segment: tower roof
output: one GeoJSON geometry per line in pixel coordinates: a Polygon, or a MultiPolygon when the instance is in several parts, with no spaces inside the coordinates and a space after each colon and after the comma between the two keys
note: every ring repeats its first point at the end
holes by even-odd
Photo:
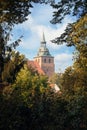
{"type": "Polygon", "coordinates": [[[46,46],[45,36],[43,32],[42,40],[41,38],[41,43],[37,56],[51,56],[51,55],[47,47],[46,46]]]}
{"type": "Polygon", "coordinates": [[[45,40],[45,36],[43,31],[43,35],[41,41],[41,42],[45,43],[46,41],[45,40]]]}

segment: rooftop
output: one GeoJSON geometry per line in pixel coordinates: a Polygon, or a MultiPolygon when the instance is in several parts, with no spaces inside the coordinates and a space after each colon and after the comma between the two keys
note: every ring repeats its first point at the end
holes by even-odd
{"type": "Polygon", "coordinates": [[[44,71],[41,69],[39,65],[36,61],[28,60],[27,65],[28,63],[28,67],[30,67],[39,73],[39,74],[44,75],[45,75],[44,71]]]}
{"type": "Polygon", "coordinates": [[[43,32],[43,36],[41,40],[41,44],[39,50],[37,54],[37,56],[51,56],[51,55],[46,45],[45,36],[43,32]]]}

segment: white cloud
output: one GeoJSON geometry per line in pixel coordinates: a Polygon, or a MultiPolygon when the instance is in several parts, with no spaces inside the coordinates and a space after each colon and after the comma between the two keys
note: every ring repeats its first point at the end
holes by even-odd
{"type": "Polygon", "coordinates": [[[63,54],[59,54],[55,56],[56,61],[60,61],[60,59],[62,63],[63,62],[70,60],[72,58],[72,54],[62,53],[63,54]]]}
{"type": "Polygon", "coordinates": [[[69,65],[70,67],[73,62],[72,58],[73,60],[73,55],[71,54],[66,53],[62,53],[55,56],[55,63],[56,67],[55,65],[56,70],[54,71],[58,72],[59,71],[64,72],[64,71],[69,65]]]}
{"type": "Polygon", "coordinates": [[[69,23],[71,19],[67,18],[69,19],[65,19],[64,23],[59,25],[51,25],[50,22],[50,17],[51,19],[53,9],[49,6],[47,5],[43,5],[43,6],[39,4],[37,6],[35,3],[33,10],[32,9],[32,14],[28,16],[28,20],[19,26],[19,29],[20,27],[22,31],[20,33],[22,32],[22,35],[24,35],[23,44],[22,44],[25,49],[27,47],[28,48],[32,47],[30,48],[33,49],[37,48],[40,43],[40,42],[42,35],[42,34],[44,30],[46,40],[47,42],[47,46],[54,50],[55,49],[57,50],[61,48],[63,46],[59,46],[55,44],[51,43],[51,40],[55,39],[56,37],[60,36],[60,34],[64,32],[64,28],[65,29],[68,21],[69,23]],[[27,34],[27,38],[26,36],[27,34]]]}
{"type": "Polygon", "coordinates": [[[26,49],[26,47],[30,48],[31,45],[32,49],[36,47],[35,42],[38,44],[40,44],[40,41],[42,36],[43,30],[45,34],[45,38],[49,47],[55,49],[57,49],[61,47],[62,46],[59,46],[55,44],[51,43],[51,40],[55,39],[56,37],[60,36],[60,35],[64,30],[66,26],[65,23],[63,27],[62,25],[61,29],[59,28],[54,28],[50,26],[42,25],[44,24],[39,24],[35,23],[35,22],[32,16],[29,16],[29,19],[19,27],[23,30],[25,30],[21,32],[24,33],[21,35],[26,35],[25,34],[25,33],[27,34],[27,38],[25,38],[25,36],[24,37],[23,41],[24,43],[23,45],[26,49]]]}

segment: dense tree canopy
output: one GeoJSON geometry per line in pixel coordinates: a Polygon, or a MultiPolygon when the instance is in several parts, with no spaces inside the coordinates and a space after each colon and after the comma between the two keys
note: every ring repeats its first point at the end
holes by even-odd
{"type": "MultiPolygon", "coordinates": [[[[67,87],[65,91],[60,95],[58,93],[54,93],[50,88],[46,77],[38,75],[36,72],[32,74],[32,70],[26,67],[28,66],[24,65],[24,68],[21,69],[16,78],[15,84],[5,87],[0,94],[0,108],[1,106],[0,113],[0,129],[19,130],[19,129],[26,130],[45,130],[49,129],[52,130],[56,129],[61,130],[74,130],[72,129],[78,130],[82,129],[86,130],[87,128],[87,123],[86,125],[87,119],[87,114],[86,110],[87,106],[87,99],[85,95],[79,91],[80,92],[76,93],[70,94],[71,88],[68,89],[69,85],[68,82],[68,76],[66,79],[67,85],[65,82],[66,87],[67,87]],[[69,90],[67,93],[65,92],[69,90]]],[[[69,73],[71,76],[69,80],[70,81],[69,83],[71,83],[73,76],[72,77],[71,67],[68,72],[67,70],[66,73],[66,77],[69,73]]]]}
{"type": "Polygon", "coordinates": [[[86,124],[87,120],[86,116],[87,114],[85,111],[87,108],[87,81],[86,83],[87,75],[87,1],[85,0],[66,0],[62,0],[56,4],[53,5],[53,7],[56,11],[54,13],[52,23],[55,24],[63,22],[64,18],[68,16],[75,16],[77,20],[73,23],[71,24],[69,23],[65,30],[63,34],[52,41],[53,42],[57,44],[61,44],[66,43],[68,47],[73,45],[75,47],[74,60],[74,64],[70,67],[67,68],[62,76],[61,82],[62,86],[62,90],[61,88],[64,98],[68,101],[69,101],[69,104],[67,105],[69,117],[67,120],[69,119],[68,124],[68,128],[71,129],[73,129],[72,128],[77,130],[82,129],[87,129],[87,125],[86,124]],[[84,114],[85,112],[85,116],[84,114]]]}

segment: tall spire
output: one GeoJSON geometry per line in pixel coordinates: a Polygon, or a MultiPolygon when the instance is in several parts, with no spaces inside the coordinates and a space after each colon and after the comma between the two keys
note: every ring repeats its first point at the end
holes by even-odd
{"type": "Polygon", "coordinates": [[[45,38],[44,31],[42,37],[41,42],[46,43],[45,38]]]}
{"type": "Polygon", "coordinates": [[[46,44],[44,32],[43,31],[42,40],[41,38],[41,43],[37,56],[51,56],[51,55],[47,47],[46,48],[46,44]]]}

